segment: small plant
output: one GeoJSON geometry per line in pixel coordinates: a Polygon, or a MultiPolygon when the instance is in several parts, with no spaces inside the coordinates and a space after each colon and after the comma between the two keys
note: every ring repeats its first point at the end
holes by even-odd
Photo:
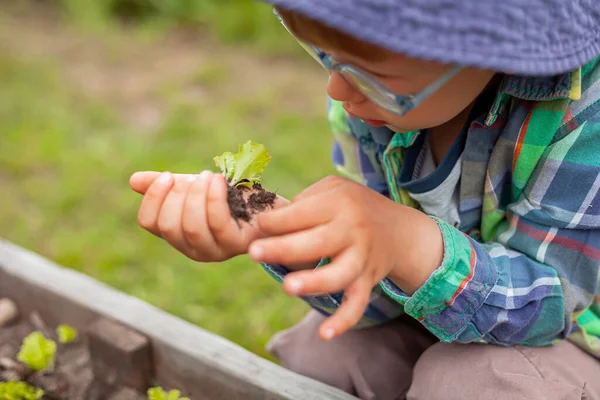
{"type": "Polygon", "coordinates": [[[68,344],[73,342],[77,339],[78,333],[76,329],[70,326],[65,324],[61,324],[56,328],[56,332],[58,337],[58,339],[61,344],[68,344]]]}
{"type": "Polygon", "coordinates": [[[23,341],[17,359],[27,365],[32,371],[41,371],[53,367],[55,359],[57,346],[55,342],[49,339],[45,338],[41,332],[37,331],[28,335],[23,341]]]}
{"type": "Polygon", "coordinates": [[[270,160],[270,156],[264,145],[255,143],[249,141],[241,145],[238,153],[225,152],[220,156],[214,157],[215,164],[220,168],[228,183],[228,204],[232,215],[234,219],[249,222],[254,214],[274,205],[276,194],[265,190],[261,187],[262,175],[266,167],[270,160]],[[243,192],[247,190],[255,191],[246,199],[243,192]]]}
{"type": "Polygon", "coordinates": [[[167,393],[160,387],[153,387],[148,390],[148,400],[191,400],[186,397],[179,397],[181,392],[177,390],[172,390],[167,393]]]}
{"type": "Polygon", "coordinates": [[[214,161],[226,178],[230,186],[244,186],[251,189],[255,184],[260,184],[263,172],[270,160],[270,156],[264,145],[255,143],[249,141],[241,145],[238,153],[225,152],[220,156],[214,157],[214,161]]]}
{"type": "Polygon", "coordinates": [[[40,389],[37,389],[23,382],[8,381],[10,382],[6,382],[0,383],[0,400],[36,400],[40,399],[44,395],[44,391],[40,389]]]}

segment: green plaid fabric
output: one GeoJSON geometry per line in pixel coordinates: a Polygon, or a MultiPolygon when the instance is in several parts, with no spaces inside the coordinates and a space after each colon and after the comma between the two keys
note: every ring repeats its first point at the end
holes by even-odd
{"type": "MultiPolygon", "coordinates": [[[[600,294],[599,285],[600,247],[600,64],[595,60],[579,69],[565,75],[550,77],[527,77],[505,76],[488,112],[470,121],[461,155],[460,199],[459,203],[460,227],[454,227],[432,215],[443,233],[445,254],[443,263],[417,292],[409,296],[387,278],[373,290],[371,302],[365,313],[361,327],[384,322],[406,313],[417,319],[442,341],[473,342],[507,345],[518,344],[540,346],[568,338],[600,358],[600,294]]],[[[387,133],[389,139],[381,143],[382,128],[374,128],[347,115],[339,103],[330,101],[329,117],[336,142],[333,153],[334,164],[341,173],[407,206],[419,208],[419,204],[410,197],[410,189],[399,178],[414,168],[414,160],[407,156],[423,133],[387,133]]],[[[309,297],[304,299],[323,314],[331,314],[340,304],[342,293],[309,297]]],[[[288,272],[284,266],[263,265],[272,274],[280,279],[288,272]]]]}

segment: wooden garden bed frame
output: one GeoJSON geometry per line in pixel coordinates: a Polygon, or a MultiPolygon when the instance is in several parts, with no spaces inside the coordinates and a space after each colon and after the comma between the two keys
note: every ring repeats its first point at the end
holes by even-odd
{"type": "Polygon", "coordinates": [[[339,390],[289,371],[238,346],[223,338],[173,316],[136,298],[125,294],[78,272],[62,267],[32,252],[0,239],[0,298],[7,297],[15,300],[23,315],[37,310],[48,324],[66,323],[84,331],[91,323],[103,317],[119,323],[149,338],[151,346],[153,376],[162,387],[179,389],[193,400],[222,400],[251,399],[347,400],[356,398],[339,390]]]}

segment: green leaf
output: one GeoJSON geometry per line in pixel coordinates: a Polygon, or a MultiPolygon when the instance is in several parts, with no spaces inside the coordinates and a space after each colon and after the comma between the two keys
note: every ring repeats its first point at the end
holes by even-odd
{"type": "Polygon", "coordinates": [[[56,329],[57,334],[59,339],[59,342],[63,344],[68,344],[76,340],[78,335],[78,333],[76,329],[70,326],[65,324],[60,324],[56,329]]]}
{"type": "Polygon", "coordinates": [[[57,346],[55,342],[45,338],[41,332],[36,331],[27,336],[23,341],[20,351],[17,357],[18,360],[26,364],[31,369],[35,371],[45,370],[54,364],[57,346]]]}
{"type": "Polygon", "coordinates": [[[161,387],[156,387],[148,389],[148,400],[191,400],[186,397],[179,397],[181,392],[177,390],[172,390],[168,393],[164,391],[161,387]]]}
{"type": "Polygon", "coordinates": [[[0,383],[0,400],[36,400],[40,399],[44,394],[43,390],[35,388],[23,382],[8,381],[0,383]]]}
{"type": "Polygon", "coordinates": [[[270,160],[270,156],[264,145],[255,143],[249,141],[240,146],[240,150],[236,155],[229,152],[225,152],[220,156],[214,157],[215,164],[220,168],[222,173],[226,178],[230,186],[245,186],[251,189],[255,183],[260,183],[265,168],[270,160]]]}
{"type": "Polygon", "coordinates": [[[235,163],[235,159],[233,153],[227,152],[222,155],[222,156],[214,158],[215,162],[220,169],[222,173],[226,178],[228,182],[232,180],[233,176],[235,163]]]}

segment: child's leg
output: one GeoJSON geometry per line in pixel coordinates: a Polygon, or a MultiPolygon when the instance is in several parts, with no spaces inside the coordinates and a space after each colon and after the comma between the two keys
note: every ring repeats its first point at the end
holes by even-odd
{"type": "Polygon", "coordinates": [[[565,341],[551,347],[537,348],[517,346],[509,347],[470,344],[466,345],[438,343],[430,347],[417,362],[413,372],[413,383],[407,395],[408,400],[457,400],[486,399],[537,400],[547,399],[576,400],[600,400],[600,361],[581,350],[571,343],[565,341]]]}
{"type": "Polygon", "coordinates": [[[268,345],[268,350],[282,361],[285,367],[300,374],[313,378],[339,388],[364,399],[390,400],[403,398],[411,384],[413,367],[423,352],[438,340],[411,318],[405,317],[393,322],[372,328],[351,331],[329,342],[322,341],[317,334],[317,328],[325,318],[314,310],[306,316],[304,320],[294,327],[275,336],[268,345]]]}

